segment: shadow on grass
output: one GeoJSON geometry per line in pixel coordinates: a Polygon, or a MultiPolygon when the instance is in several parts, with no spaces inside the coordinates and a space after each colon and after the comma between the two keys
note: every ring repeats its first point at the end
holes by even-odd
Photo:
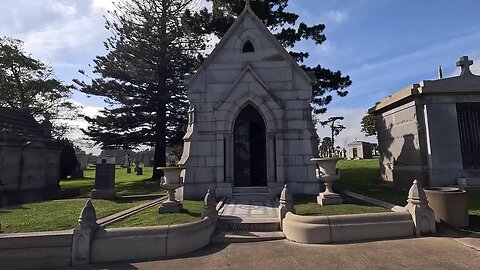
{"type": "Polygon", "coordinates": [[[380,179],[379,167],[377,158],[372,160],[344,161],[339,163],[340,172],[341,174],[341,179],[334,183],[336,188],[343,189],[389,202],[398,205],[405,205],[408,194],[408,190],[395,187],[391,183],[382,182],[380,179]]]}

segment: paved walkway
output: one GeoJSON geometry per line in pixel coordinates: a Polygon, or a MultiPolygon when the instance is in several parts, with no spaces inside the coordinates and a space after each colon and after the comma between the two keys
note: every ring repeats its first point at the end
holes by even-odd
{"type": "Polygon", "coordinates": [[[168,259],[156,261],[136,263],[129,263],[101,264],[78,269],[170,269],[175,270],[186,269],[190,270],[199,269],[324,269],[480,269],[480,252],[464,245],[449,237],[424,237],[406,239],[344,244],[320,245],[307,245],[294,243],[284,240],[265,242],[229,244],[212,244],[202,249],[179,258],[168,259]]]}
{"type": "Polygon", "coordinates": [[[279,218],[277,216],[278,206],[274,200],[261,198],[257,199],[239,199],[231,198],[226,200],[225,204],[219,212],[219,216],[222,218],[239,218],[243,220],[266,219],[272,218],[277,220],[279,218]]]}

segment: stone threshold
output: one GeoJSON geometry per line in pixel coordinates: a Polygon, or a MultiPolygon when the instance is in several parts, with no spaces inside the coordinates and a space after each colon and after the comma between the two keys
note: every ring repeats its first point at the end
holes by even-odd
{"type": "MultiPolygon", "coordinates": [[[[169,196],[163,195],[161,197],[153,200],[149,202],[139,205],[111,215],[98,220],[97,222],[102,228],[119,221],[137,213],[141,211],[159,204],[166,200],[169,196]]],[[[143,198],[141,197],[134,197],[137,198],[143,198]]],[[[125,198],[125,195],[124,197],[121,198],[125,198]]],[[[130,198],[132,198],[131,195],[130,198]]]]}
{"type": "Polygon", "coordinates": [[[260,232],[238,231],[233,231],[219,230],[211,237],[211,241],[215,243],[240,243],[255,242],[270,241],[286,239],[285,235],[281,231],[269,232],[260,232]]]}
{"type": "Polygon", "coordinates": [[[341,192],[347,195],[352,197],[369,203],[378,206],[383,207],[390,210],[394,212],[401,212],[406,211],[404,207],[393,204],[374,198],[363,195],[349,191],[345,190],[341,190],[341,192]]]}

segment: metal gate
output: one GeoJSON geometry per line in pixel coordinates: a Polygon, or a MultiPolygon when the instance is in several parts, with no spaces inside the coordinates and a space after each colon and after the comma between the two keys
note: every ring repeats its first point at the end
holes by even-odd
{"type": "Polygon", "coordinates": [[[459,132],[463,163],[464,169],[471,169],[476,170],[480,169],[480,103],[456,103],[457,111],[457,116],[459,128],[459,132]]]}

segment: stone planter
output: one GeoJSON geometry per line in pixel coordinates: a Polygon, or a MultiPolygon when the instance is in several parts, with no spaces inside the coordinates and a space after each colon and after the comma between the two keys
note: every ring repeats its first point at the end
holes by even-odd
{"type": "Polygon", "coordinates": [[[321,205],[327,205],[340,204],[344,201],[338,194],[333,192],[333,182],[341,177],[340,176],[337,171],[336,166],[337,162],[344,158],[313,158],[310,160],[317,164],[318,168],[316,171],[316,175],[317,179],[323,181],[325,184],[325,191],[321,193],[317,197],[317,203],[321,205]]]}
{"type": "Polygon", "coordinates": [[[467,195],[466,191],[458,188],[450,187],[427,187],[429,188],[424,188],[429,207],[434,210],[435,221],[440,222],[442,221],[454,227],[467,227],[469,223],[467,195]]]}
{"type": "Polygon", "coordinates": [[[160,185],[164,188],[168,190],[168,199],[164,202],[163,202],[159,208],[159,213],[170,213],[179,212],[183,207],[183,205],[175,199],[175,190],[183,185],[183,180],[180,176],[181,172],[187,168],[183,167],[160,167],[156,169],[161,169],[164,173],[164,175],[161,179],[160,185]]]}

